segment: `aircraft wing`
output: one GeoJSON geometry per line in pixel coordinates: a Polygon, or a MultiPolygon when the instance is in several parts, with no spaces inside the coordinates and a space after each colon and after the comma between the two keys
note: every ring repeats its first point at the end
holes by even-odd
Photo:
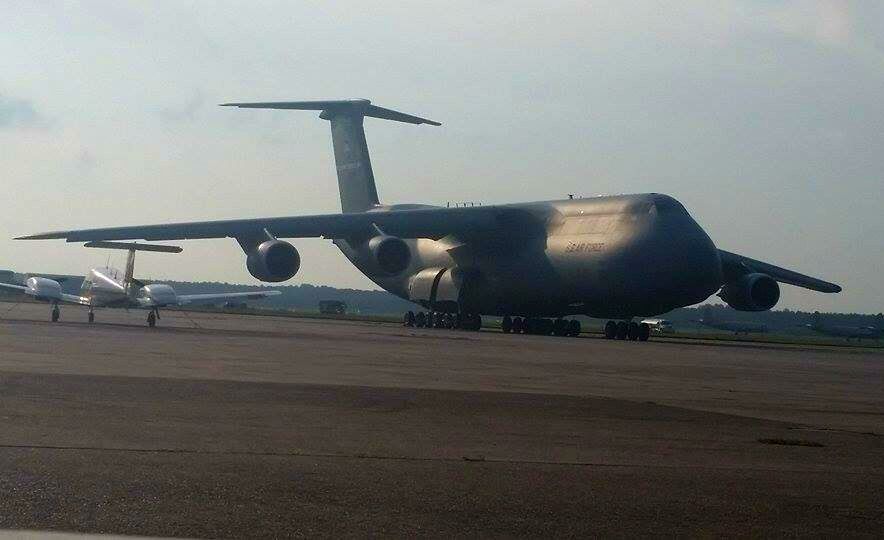
{"type": "Polygon", "coordinates": [[[354,213],[230,220],[119,227],[48,232],[16,238],[22,240],[63,239],[69,242],[82,242],[104,240],[173,240],[263,236],[264,229],[279,238],[323,237],[333,239],[362,236],[377,226],[386,233],[404,238],[422,238],[439,239],[452,234],[466,239],[475,236],[480,230],[485,234],[495,234],[518,229],[520,237],[528,236],[533,231],[541,232],[542,219],[525,209],[502,206],[476,206],[448,208],[427,207],[412,209],[374,211],[354,213]]]}
{"type": "MultiPolygon", "coordinates": [[[[82,305],[90,305],[90,300],[87,298],[64,293],[58,293],[51,296],[52,300],[82,305]]],[[[0,283],[0,287],[7,289],[15,290],[27,295],[33,296],[37,296],[34,291],[34,290],[26,286],[4,283],[0,283]]]]}
{"type": "Polygon", "coordinates": [[[260,290],[262,291],[231,293],[204,294],[182,295],[177,295],[179,305],[184,305],[193,303],[212,302],[220,300],[243,299],[260,299],[272,296],[278,296],[282,292],[275,290],[260,290]]]}
{"type": "Polygon", "coordinates": [[[60,300],[69,303],[89,306],[91,304],[90,300],[87,298],[69,294],[63,293],[60,296],[60,300]]]}
{"type": "Polygon", "coordinates": [[[793,271],[724,250],[719,250],[723,268],[725,275],[738,275],[743,273],[747,270],[767,274],[779,282],[788,284],[824,293],[839,293],[843,289],[838,285],[793,271]]]}
{"type": "Polygon", "coordinates": [[[0,283],[0,287],[19,291],[25,293],[29,290],[28,287],[17,285],[4,283],[0,283]]]}

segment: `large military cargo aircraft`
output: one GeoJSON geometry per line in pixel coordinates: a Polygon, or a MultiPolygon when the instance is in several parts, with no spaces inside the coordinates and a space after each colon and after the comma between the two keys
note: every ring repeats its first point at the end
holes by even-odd
{"type": "Polygon", "coordinates": [[[360,271],[381,287],[430,311],[406,314],[406,323],[443,324],[478,330],[482,315],[502,316],[504,331],[573,335],[579,332],[579,322],[562,319],[576,314],[609,319],[605,337],[647,340],[649,328],[631,321],[636,316],[651,316],[703,301],[715,292],[734,309],[753,311],[769,310],[780,298],[779,282],[827,293],[840,292],[840,286],[718,248],[675,198],[655,193],[486,206],[438,207],[423,205],[384,205],[379,202],[363,127],[365,116],[413,124],[441,125],[433,121],[373,105],[369,100],[334,101],[230,103],[224,105],[244,108],[321,110],[320,118],[330,122],[342,209],[342,214],[246,219],[60,231],[26,236],[21,239],[64,239],[70,242],[131,239],[170,240],[234,237],[244,251],[249,272],[260,281],[279,282],[292,278],[301,266],[297,248],[280,238],[322,237],[331,239],[360,271]]]}

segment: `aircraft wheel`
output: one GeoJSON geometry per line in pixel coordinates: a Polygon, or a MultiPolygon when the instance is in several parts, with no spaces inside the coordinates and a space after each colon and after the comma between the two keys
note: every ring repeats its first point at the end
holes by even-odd
{"type": "Polygon", "coordinates": [[[504,333],[511,333],[513,329],[513,319],[508,315],[503,317],[501,324],[501,328],[504,333]]]}
{"type": "Polygon", "coordinates": [[[88,315],[88,322],[90,323],[94,323],[94,321],[95,317],[93,312],[89,312],[88,315]]]}
{"type": "Polygon", "coordinates": [[[473,331],[477,331],[481,330],[482,324],[482,319],[480,314],[475,314],[473,317],[473,331]]]}
{"type": "Polygon", "coordinates": [[[604,330],[604,334],[606,339],[616,339],[618,330],[618,326],[616,322],[609,320],[606,324],[604,330]]]}
{"type": "Polygon", "coordinates": [[[442,327],[446,329],[450,329],[454,328],[454,323],[452,315],[448,313],[445,313],[442,318],[442,327]]]}
{"type": "Polygon", "coordinates": [[[55,307],[54,307],[51,313],[51,320],[52,322],[56,322],[59,320],[60,316],[60,311],[57,306],[55,307]]]}
{"type": "Polygon", "coordinates": [[[620,321],[616,323],[617,325],[617,330],[616,339],[621,340],[626,340],[628,333],[628,324],[624,321],[620,321]]]}
{"type": "Polygon", "coordinates": [[[451,329],[461,329],[463,324],[463,319],[461,313],[455,313],[451,315],[451,329]]]}
{"type": "Polygon", "coordinates": [[[634,341],[638,340],[639,334],[639,325],[634,322],[628,322],[627,336],[629,340],[634,341]]]}
{"type": "Polygon", "coordinates": [[[415,319],[415,326],[418,328],[422,328],[426,326],[427,318],[425,312],[420,311],[416,314],[415,319]]]}
{"type": "Polygon", "coordinates": [[[571,337],[578,337],[581,332],[581,324],[579,320],[572,320],[568,322],[568,330],[567,335],[571,337]]]}
{"type": "Polygon", "coordinates": [[[553,324],[553,335],[561,337],[568,335],[568,328],[569,322],[560,318],[556,318],[553,324]]]}
{"type": "Polygon", "coordinates": [[[511,330],[513,334],[518,334],[522,333],[523,329],[523,319],[519,317],[514,317],[512,320],[512,326],[511,330]]]}
{"type": "Polygon", "coordinates": [[[407,311],[404,316],[403,323],[405,327],[414,327],[416,318],[414,311],[407,311]]]}
{"type": "Polygon", "coordinates": [[[150,311],[150,312],[147,318],[147,323],[150,328],[151,328],[155,327],[156,323],[156,316],[154,312],[155,311],[150,311]]]}
{"type": "Polygon", "coordinates": [[[641,323],[639,326],[638,340],[644,342],[649,340],[650,334],[650,326],[646,323],[641,323]]]}
{"type": "Polygon", "coordinates": [[[527,335],[536,333],[536,319],[527,317],[523,319],[522,333],[527,335]]]}

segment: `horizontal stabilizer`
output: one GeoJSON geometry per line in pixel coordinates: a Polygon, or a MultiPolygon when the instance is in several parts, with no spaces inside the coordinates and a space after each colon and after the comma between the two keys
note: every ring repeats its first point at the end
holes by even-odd
{"type": "Polygon", "coordinates": [[[115,249],[133,251],[143,251],[173,253],[179,253],[184,250],[178,246],[151,244],[145,244],[121,242],[99,241],[92,241],[84,244],[84,247],[110,249],[115,249]]]}
{"type": "Polygon", "coordinates": [[[413,124],[427,124],[439,127],[442,123],[374,105],[369,100],[363,99],[351,100],[298,101],[287,102],[224,103],[220,105],[245,108],[281,109],[304,110],[315,110],[322,111],[320,117],[327,120],[339,114],[352,114],[413,124]]]}

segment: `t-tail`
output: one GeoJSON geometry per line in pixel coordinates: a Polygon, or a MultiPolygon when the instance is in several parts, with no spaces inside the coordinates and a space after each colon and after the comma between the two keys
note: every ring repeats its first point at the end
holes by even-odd
{"type": "Polygon", "coordinates": [[[174,246],[154,244],[144,244],[123,242],[101,241],[92,241],[84,244],[84,247],[107,249],[127,250],[128,252],[123,284],[126,290],[127,296],[133,297],[143,285],[141,282],[134,278],[135,255],[136,251],[145,251],[171,253],[180,253],[183,249],[178,246],[174,246]]]}
{"type": "Polygon", "coordinates": [[[437,122],[373,105],[368,99],[353,100],[241,103],[227,103],[221,105],[248,108],[315,110],[321,111],[320,118],[330,121],[334,153],[341,200],[342,213],[364,212],[380,204],[363,127],[364,116],[414,124],[442,125],[437,122]]]}

